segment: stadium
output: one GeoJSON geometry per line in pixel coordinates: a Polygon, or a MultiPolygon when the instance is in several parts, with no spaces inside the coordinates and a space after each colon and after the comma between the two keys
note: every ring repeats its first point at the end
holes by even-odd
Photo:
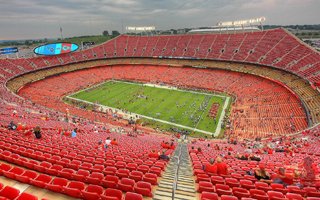
{"type": "Polygon", "coordinates": [[[41,55],[41,46],[33,52],[39,55],[20,58],[0,58],[1,123],[0,133],[0,199],[23,200],[44,199],[132,200],[147,199],[164,200],[169,199],[238,200],[320,199],[320,148],[320,53],[284,28],[244,30],[224,31],[197,30],[190,33],[159,35],[122,34],[100,44],[83,49],[74,48],[68,43],[57,43],[69,46],[56,55],[41,55]]]}

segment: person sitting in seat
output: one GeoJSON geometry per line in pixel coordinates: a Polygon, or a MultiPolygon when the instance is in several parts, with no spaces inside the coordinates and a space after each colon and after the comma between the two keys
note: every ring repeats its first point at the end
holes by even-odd
{"type": "Polygon", "coordinates": [[[37,139],[40,139],[42,137],[41,132],[41,130],[39,126],[36,126],[33,131],[34,134],[37,139]]]}
{"type": "Polygon", "coordinates": [[[260,181],[269,183],[271,182],[269,173],[265,170],[265,168],[264,164],[260,164],[259,167],[259,169],[257,169],[254,171],[254,175],[256,179],[257,178],[260,181]]]}
{"type": "Polygon", "coordinates": [[[166,152],[167,151],[163,150],[161,155],[159,157],[160,160],[165,160],[169,161],[170,159],[170,158],[167,154],[166,156],[166,152]]]}
{"type": "Polygon", "coordinates": [[[118,143],[115,138],[111,141],[111,145],[118,145],[118,143]]]}
{"type": "Polygon", "coordinates": [[[148,155],[149,158],[154,158],[159,159],[159,153],[158,153],[154,150],[152,150],[148,155]]]}
{"type": "Polygon", "coordinates": [[[13,123],[15,122],[11,121],[8,126],[8,129],[11,130],[16,130],[17,129],[17,125],[13,123]]]}
{"type": "Polygon", "coordinates": [[[203,170],[208,173],[213,174],[217,174],[217,167],[214,162],[216,161],[212,158],[210,158],[209,161],[209,163],[208,163],[203,166],[203,170]]]}
{"type": "Polygon", "coordinates": [[[217,174],[220,175],[227,175],[228,173],[228,167],[226,163],[222,161],[222,159],[219,155],[216,159],[217,163],[215,164],[217,168],[217,174]]]}

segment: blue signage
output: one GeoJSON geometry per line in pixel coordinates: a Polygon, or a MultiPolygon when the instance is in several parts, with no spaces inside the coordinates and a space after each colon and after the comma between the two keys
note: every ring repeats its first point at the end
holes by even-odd
{"type": "Polygon", "coordinates": [[[68,53],[75,51],[80,47],[76,44],[70,43],[51,43],[53,44],[48,44],[39,46],[34,49],[34,53],[40,55],[48,55],[48,56],[52,55],[56,55],[68,53]]]}

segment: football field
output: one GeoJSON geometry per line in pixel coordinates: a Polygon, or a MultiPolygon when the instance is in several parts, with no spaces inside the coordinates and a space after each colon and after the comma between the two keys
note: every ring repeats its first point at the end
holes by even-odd
{"type": "Polygon", "coordinates": [[[189,130],[196,129],[214,133],[217,127],[225,102],[228,97],[207,93],[185,90],[181,90],[174,88],[169,88],[152,85],[137,83],[118,81],[109,81],[94,87],[78,92],[70,96],[70,97],[81,100],[127,111],[143,116],[150,121],[150,118],[160,121],[165,126],[160,126],[169,129],[176,124],[189,130]]]}

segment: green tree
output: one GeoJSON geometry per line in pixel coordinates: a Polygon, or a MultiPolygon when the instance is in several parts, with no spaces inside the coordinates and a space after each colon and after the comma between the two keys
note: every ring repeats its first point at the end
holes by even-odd
{"type": "Polygon", "coordinates": [[[113,30],[112,32],[112,36],[115,37],[121,34],[116,30],[113,30]]]}
{"type": "Polygon", "coordinates": [[[105,36],[109,36],[109,32],[106,30],[104,31],[103,31],[102,35],[105,36]]]}

